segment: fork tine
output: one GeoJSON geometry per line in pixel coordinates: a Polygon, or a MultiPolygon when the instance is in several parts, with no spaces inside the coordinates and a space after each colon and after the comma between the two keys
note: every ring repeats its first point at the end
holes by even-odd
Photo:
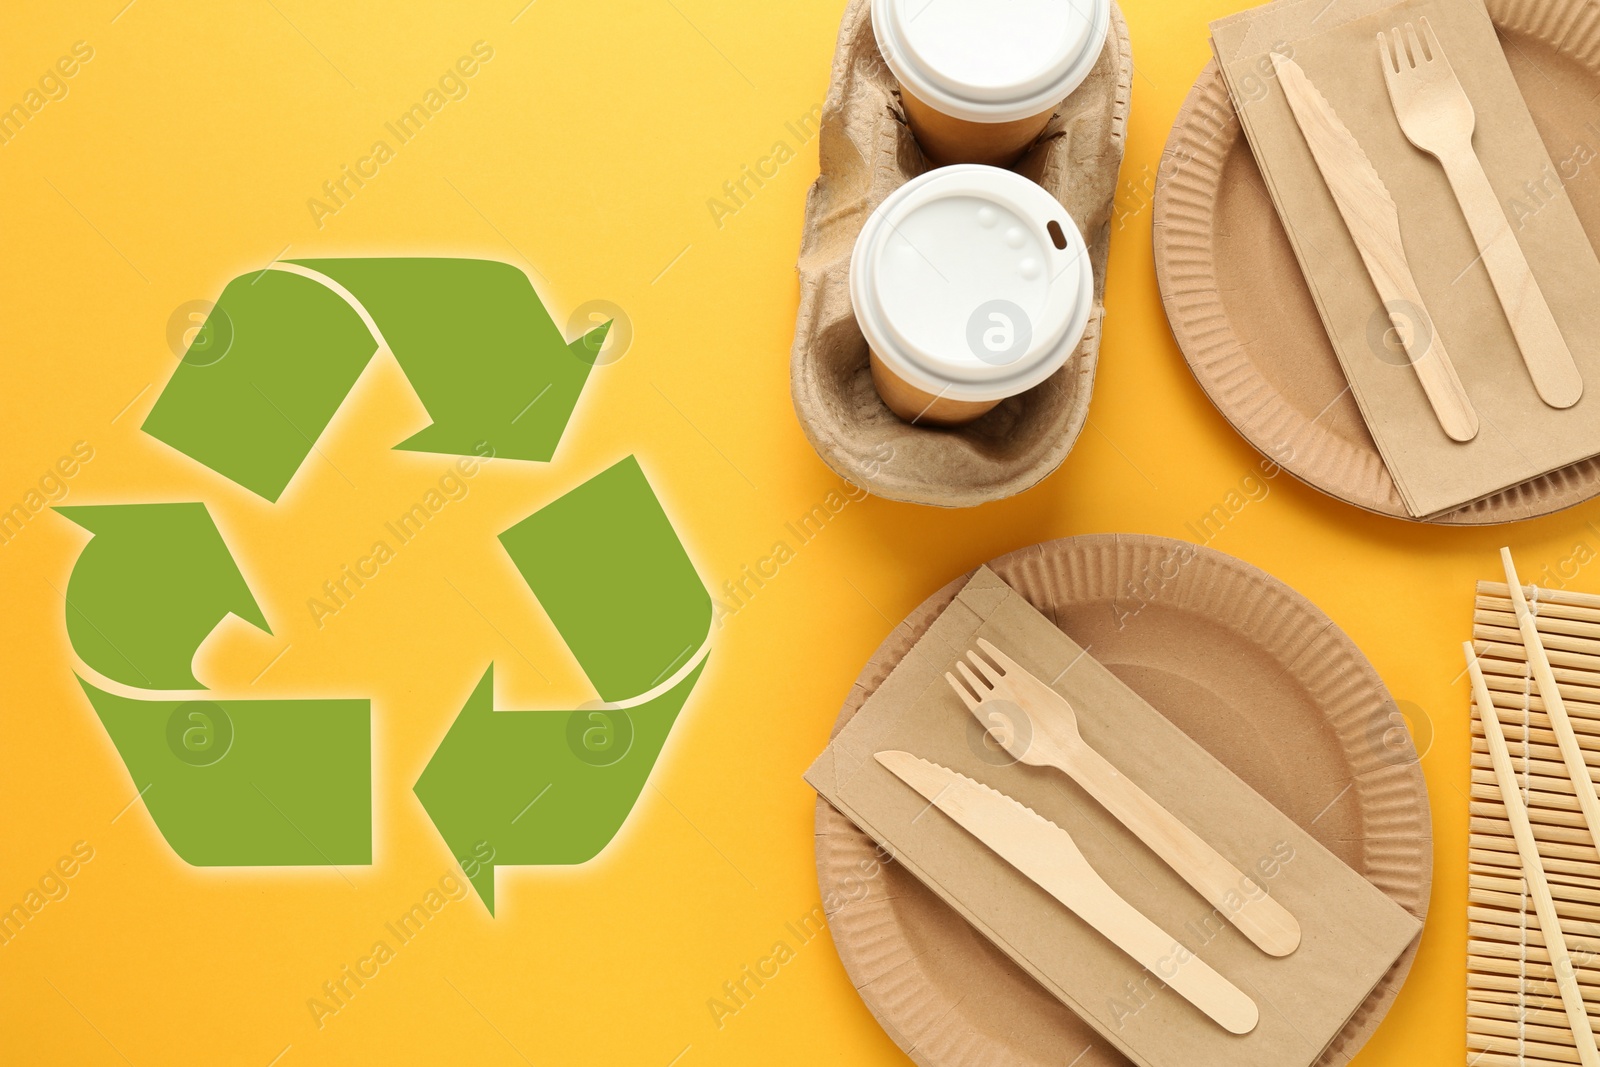
{"type": "Polygon", "coordinates": [[[1383,69],[1386,79],[1392,81],[1394,75],[1398,73],[1399,69],[1392,44],[1388,34],[1383,31],[1379,31],[1377,37],[1383,69]]]}
{"type": "Polygon", "coordinates": [[[1420,21],[1422,29],[1423,39],[1427,47],[1430,60],[1439,60],[1443,57],[1440,45],[1429,20],[1424,16],[1420,21]]]}
{"type": "Polygon", "coordinates": [[[969,650],[967,657],[992,687],[998,687],[1003,677],[1000,670],[985,660],[974,650],[969,650]]]}
{"type": "Polygon", "coordinates": [[[969,711],[975,711],[980,703],[951,672],[946,672],[944,676],[947,682],[960,698],[969,711]]]}
{"type": "Polygon", "coordinates": [[[957,661],[957,669],[981,701],[992,688],[979,678],[964,661],[957,661]]]}
{"type": "Polygon", "coordinates": [[[1017,664],[1009,657],[986,639],[979,638],[977,643],[991,661],[998,665],[1002,672],[1008,674],[1018,669],[1017,664]]]}
{"type": "Polygon", "coordinates": [[[1407,43],[1411,56],[1411,66],[1416,67],[1424,66],[1430,58],[1424,53],[1416,31],[1415,24],[1407,22],[1405,28],[1407,43]]]}

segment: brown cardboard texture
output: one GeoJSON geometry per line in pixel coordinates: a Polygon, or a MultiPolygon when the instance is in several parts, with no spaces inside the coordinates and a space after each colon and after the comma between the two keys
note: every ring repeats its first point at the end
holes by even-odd
{"type": "Polygon", "coordinates": [[[968,583],[807,772],[806,779],[827,799],[1125,1056],[1142,1067],[1193,1067],[1197,1064],[1298,1067],[1314,1063],[1421,930],[1419,922],[1351,869],[1153,708],[985,567],[968,583]],[[1302,945],[1288,957],[1276,959],[1258,951],[1160,860],[1067,778],[1054,770],[1012,764],[984,747],[980,730],[941,676],[979,636],[986,637],[1073,702],[1084,739],[1287,907],[1302,925],[1302,945]],[[1067,830],[1100,874],[1126,899],[1257,1001],[1262,1020],[1252,1033],[1239,1037],[1222,1030],[880,766],[871,756],[883,749],[904,749],[997,788],[1067,830]]]}
{"type": "Polygon", "coordinates": [[[1285,0],[1213,23],[1213,46],[1260,169],[1358,405],[1409,515],[1428,518],[1600,454],[1600,302],[1600,265],[1561,182],[1545,180],[1557,173],[1510,70],[1488,13],[1480,0],[1285,0]],[[1438,162],[1408,143],[1394,114],[1383,77],[1376,34],[1427,17],[1477,112],[1475,148],[1589,387],[1586,397],[1564,412],[1548,408],[1537,395],[1461,209],[1438,162]],[[1476,440],[1460,445],[1444,436],[1405,357],[1386,342],[1390,321],[1271,68],[1273,50],[1291,55],[1353,133],[1397,204],[1409,263],[1431,315],[1481,421],[1476,440]],[[1544,181],[1549,187],[1535,207],[1526,203],[1529,186],[1544,181]]]}
{"type": "Polygon", "coordinates": [[[1059,371],[1033,390],[1008,399],[971,424],[954,430],[912,425],[896,417],[879,398],[869,370],[868,347],[854,317],[848,287],[849,262],[857,236],[873,209],[898,187],[930,168],[907,127],[896,81],[882,60],[872,31],[869,0],[851,0],[844,14],[822,117],[819,177],[808,194],[799,260],[800,298],[791,356],[791,389],[798,421],[821,458],[843,478],[884,498],[947,507],[968,507],[1023,492],[1059,468],[1085,425],[1101,337],[1104,280],[1118,175],[1123,156],[1133,70],[1127,23],[1114,4],[1111,30],[1098,62],[1084,83],[1060,105],[1036,143],[1012,169],[1042,185],[1063,204],[1086,238],[1095,279],[1095,308],[1082,342],[1059,371]]]}

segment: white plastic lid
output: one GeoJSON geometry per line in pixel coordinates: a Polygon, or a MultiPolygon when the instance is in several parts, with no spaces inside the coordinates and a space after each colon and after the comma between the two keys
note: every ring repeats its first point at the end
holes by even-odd
{"type": "Polygon", "coordinates": [[[897,376],[926,393],[954,400],[984,402],[1010,397],[1038,385],[1061,367],[1082,339],[1093,304],[1093,272],[1082,235],[1062,205],[1039,185],[1006,169],[968,164],[941,168],[924,174],[895,191],[872,213],[857,239],[850,267],[850,292],[856,318],[872,350],[897,376]]]}
{"type": "Polygon", "coordinates": [[[952,117],[978,122],[1002,122],[1022,119],[1051,109],[1079,86],[1094,66],[1111,25],[1109,0],[872,0],[872,23],[881,54],[901,85],[923,101],[952,117]]]}

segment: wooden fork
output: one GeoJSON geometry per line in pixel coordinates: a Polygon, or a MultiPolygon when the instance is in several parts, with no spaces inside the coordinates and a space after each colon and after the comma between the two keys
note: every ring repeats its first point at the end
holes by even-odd
{"type": "Polygon", "coordinates": [[[987,640],[977,640],[987,660],[971,650],[957,665],[965,684],[948,671],[944,677],[971,713],[987,727],[995,727],[994,717],[1004,720],[1005,712],[993,706],[993,701],[1010,701],[1026,716],[1027,730],[991,729],[991,733],[1017,761],[1034,766],[1053,767],[1067,774],[1119,820],[1257,946],[1271,956],[1286,956],[1297,948],[1301,934],[1299,924],[1286,909],[1082,740],[1074,709],[1064,697],[1010,659],[987,640]]]}
{"type": "Polygon", "coordinates": [[[1473,146],[1476,112],[1426,18],[1422,18],[1420,38],[1415,24],[1377,34],[1382,66],[1395,114],[1408,140],[1419,149],[1438,158],[1464,214],[1540,397],[1551,407],[1565,410],[1578,402],[1584,389],[1582,377],[1473,146]]]}

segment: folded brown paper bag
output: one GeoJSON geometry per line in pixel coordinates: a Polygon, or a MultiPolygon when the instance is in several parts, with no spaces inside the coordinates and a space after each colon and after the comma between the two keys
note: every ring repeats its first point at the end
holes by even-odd
{"type": "Polygon", "coordinates": [[[1213,46],[1249,141],[1362,413],[1409,512],[1418,517],[1433,516],[1600,453],[1600,265],[1511,73],[1482,0],[1283,0],[1212,24],[1213,46]],[[1407,142],[1393,111],[1380,65],[1377,34],[1427,16],[1477,113],[1476,150],[1585,380],[1586,393],[1576,406],[1560,412],[1541,402],[1463,215],[1439,163],[1407,142]],[[1425,302],[1481,421],[1478,437],[1462,445],[1445,437],[1403,352],[1385,340],[1391,324],[1281,89],[1272,76],[1271,51],[1285,51],[1299,64],[1358,140],[1397,204],[1408,258],[1425,302]]]}
{"type": "Polygon", "coordinates": [[[1142,1067],[1302,1067],[1313,1062],[1419,931],[1419,922],[1350,869],[1094,660],[986,567],[982,568],[807,772],[806,781],[1124,1054],[1142,1067]],[[985,745],[981,729],[941,677],[981,635],[1071,699],[1085,740],[1285,905],[1302,926],[1302,945],[1290,956],[1275,959],[1258,950],[1136,838],[1061,772],[1015,764],[985,745]],[[877,763],[873,752],[903,748],[999,789],[1065,829],[1112,888],[1258,1002],[1262,1020],[1248,1036],[1228,1034],[877,763]]]}

